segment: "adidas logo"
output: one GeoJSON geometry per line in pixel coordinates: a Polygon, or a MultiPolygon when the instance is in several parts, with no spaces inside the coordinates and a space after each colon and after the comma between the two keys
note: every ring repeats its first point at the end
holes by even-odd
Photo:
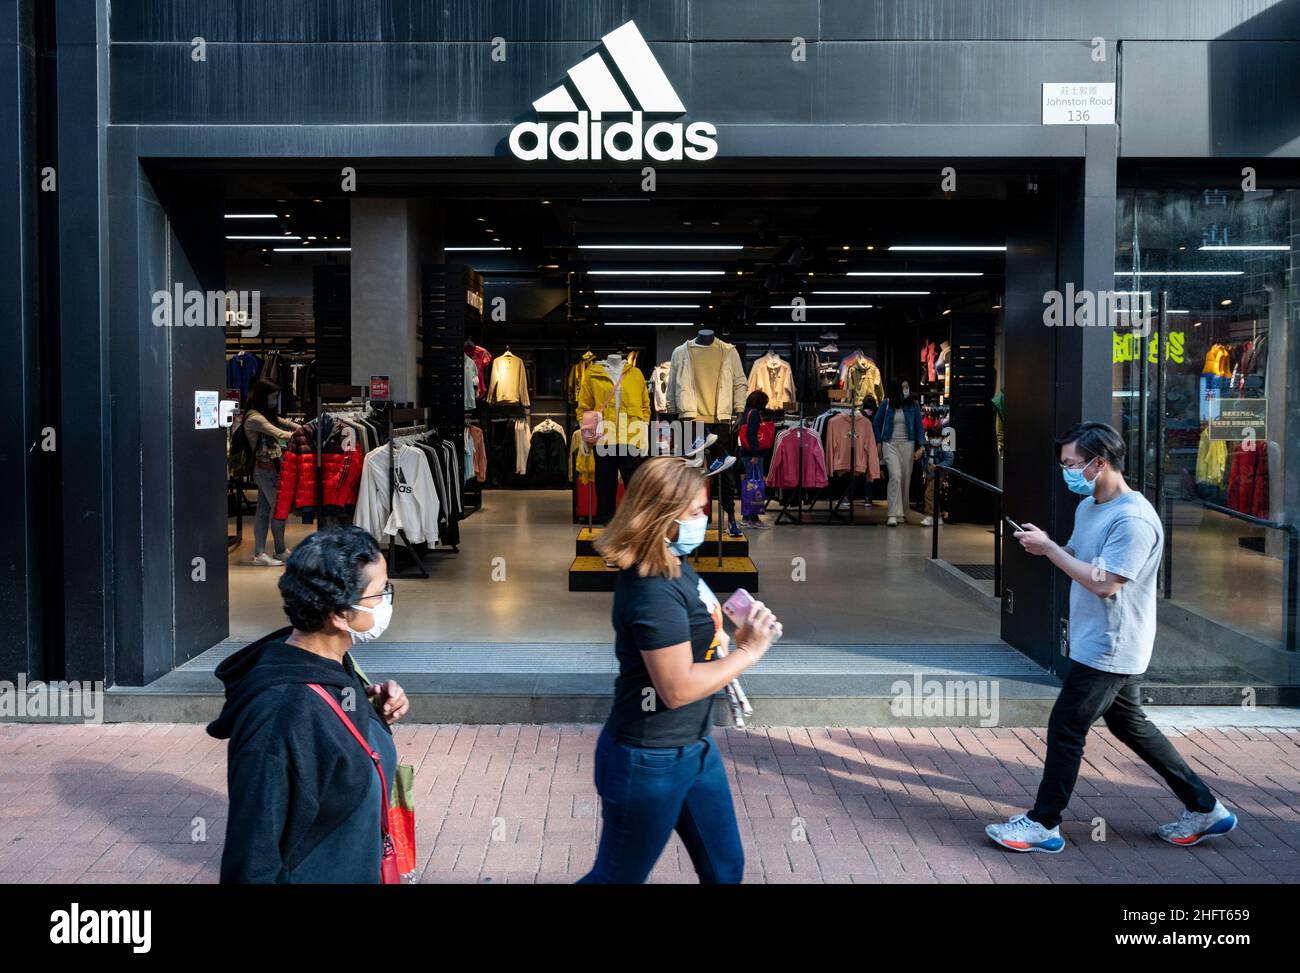
{"type": "Polygon", "coordinates": [[[523,122],[513,127],[508,141],[513,156],[525,161],[556,159],[566,161],[590,160],[639,161],[648,158],[658,161],[708,160],[717,156],[716,127],[706,122],[657,121],[645,126],[645,115],[682,115],[685,108],[634,22],[630,21],[601,38],[601,48],[567,71],[568,80],[532,103],[538,115],[575,114],[577,119],[551,124],[545,121],[523,122]],[[606,125],[604,115],[628,116],[606,125]]]}

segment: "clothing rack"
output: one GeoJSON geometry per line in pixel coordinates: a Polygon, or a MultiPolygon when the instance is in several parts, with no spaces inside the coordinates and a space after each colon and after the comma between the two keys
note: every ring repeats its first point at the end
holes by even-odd
{"type": "MultiPolygon", "coordinates": [[[[804,515],[804,500],[805,496],[804,475],[804,445],[801,438],[797,441],[798,463],[798,477],[796,486],[793,492],[798,504],[798,516],[796,520],[790,513],[791,498],[787,497],[778,514],[775,523],[789,522],[801,525],[805,524],[804,515]]],[[[805,422],[805,407],[802,401],[799,405],[799,416],[797,426],[789,433],[799,437],[809,434],[805,422]]]]}
{"type": "MultiPolygon", "coordinates": [[[[848,407],[832,407],[831,411],[846,412],[850,417],[850,469],[847,489],[848,501],[848,515],[846,519],[839,509],[843,501],[843,496],[837,501],[828,496],[828,515],[826,523],[844,523],[850,526],[856,526],[855,510],[856,487],[858,472],[856,465],[856,428],[858,424],[859,405],[855,403],[851,389],[848,407]]],[[[863,470],[864,475],[869,471],[863,470]]],[[[863,524],[870,524],[868,520],[863,524]]]]}
{"type": "Polygon", "coordinates": [[[368,387],[338,384],[317,384],[315,420],[317,424],[315,439],[316,513],[317,531],[321,529],[324,507],[324,477],[321,426],[323,407],[326,402],[348,403],[357,398],[363,399],[368,393],[368,387]]]}
{"type": "MultiPolygon", "coordinates": [[[[389,478],[389,511],[396,511],[398,439],[403,436],[428,431],[428,408],[399,409],[387,408],[381,411],[388,423],[389,478]],[[414,421],[413,425],[399,426],[398,423],[410,423],[414,421]]],[[[390,577],[405,577],[398,567],[397,555],[399,542],[405,548],[421,578],[428,579],[431,575],[401,528],[391,537],[389,543],[388,562],[390,577]]]]}

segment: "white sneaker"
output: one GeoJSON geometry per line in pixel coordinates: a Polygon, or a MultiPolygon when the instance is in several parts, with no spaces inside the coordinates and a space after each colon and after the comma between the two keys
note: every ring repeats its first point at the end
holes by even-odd
{"type": "Polygon", "coordinates": [[[920,525],[924,527],[932,527],[934,522],[932,516],[926,516],[921,520],[920,525]]]}
{"type": "Polygon", "coordinates": [[[887,518],[887,526],[893,527],[897,526],[898,522],[898,518],[891,516],[887,518]]]}
{"type": "Polygon", "coordinates": [[[257,555],[253,558],[251,563],[256,566],[261,566],[272,567],[283,566],[283,561],[277,559],[266,553],[262,553],[257,555]]]}
{"type": "Polygon", "coordinates": [[[1032,852],[1037,851],[1055,854],[1063,850],[1065,844],[1058,827],[1049,829],[1030,819],[1024,814],[1014,816],[1005,823],[989,824],[984,831],[996,843],[1007,849],[1020,852],[1032,852]]]}
{"type": "Polygon", "coordinates": [[[1155,833],[1160,837],[1171,843],[1182,846],[1193,846],[1210,837],[1221,836],[1235,829],[1238,820],[1236,815],[1229,810],[1217,799],[1214,808],[1208,812],[1193,812],[1185,809],[1179,820],[1160,826],[1155,833]]]}

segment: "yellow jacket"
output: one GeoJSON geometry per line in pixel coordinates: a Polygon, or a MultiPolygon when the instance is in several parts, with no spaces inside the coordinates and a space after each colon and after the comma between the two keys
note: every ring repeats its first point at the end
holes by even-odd
{"type": "Polygon", "coordinates": [[[1222,344],[1214,344],[1207,353],[1202,374],[1212,374],[1229,379],[1232,373],[1229,363],[1229,349],[1222,344]]]}
{"type": "Polygon", "coordinates": [[[630,445],[648,451],[648,423],[650,414],[646,380],[637,367],[625,364],[619,378],[620,392],[612,397],[613,380],[604,363],[598,361],[591,364],[584,375],[579,392],[577,406],[579,413],[597,410],[608,397],[608,402],[602,411],[602,444],[630,445]]]}

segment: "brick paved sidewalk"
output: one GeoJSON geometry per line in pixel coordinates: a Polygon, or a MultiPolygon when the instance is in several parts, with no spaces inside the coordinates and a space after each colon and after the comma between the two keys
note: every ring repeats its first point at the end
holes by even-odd
{"type": "MultiPolygon", "coordinates": [[[[1063,828],[1069,847],[1059,856],[1009,854],[987,842],[983,823],[1026,807],[1038,782],[1044,734],[1040,729],[781,729],[716,731],[734,786],[750,882],[1300,882],[1300,730],[1197,729],[1175,738],[1177,747],[1242,819],[1235,833],[1189,850],[1170,846],[1150,834],[1156,824],[1176,817],[1180,807],[1155,777],[1103,729],[1092,732],[1080,782],[1063,828]],[[1105,820],[1105,841],[1090,840],[1096,816],[1105,820]],[[798,818],[807,840],[795,839],[798,818]]],[[[129,724],[74,726],[0,724],[0,882],[212,882],[217,876],[226,812],[224,743],[210,739],[198,725],[129,724]],[[197,817],[206,824],[206,840],[193,841],[197,817]]],[[[590,867],[596,846],[599,810],[590,772],[598,726],[516,725],[494,726],[426,725],[398,728],[400,757],[417,765],[418,835],[424,882],[572,882],[590,867]]],[[[654,882],[695,882],[688,856],[675,837],[652,876],[654,882]]]]}

